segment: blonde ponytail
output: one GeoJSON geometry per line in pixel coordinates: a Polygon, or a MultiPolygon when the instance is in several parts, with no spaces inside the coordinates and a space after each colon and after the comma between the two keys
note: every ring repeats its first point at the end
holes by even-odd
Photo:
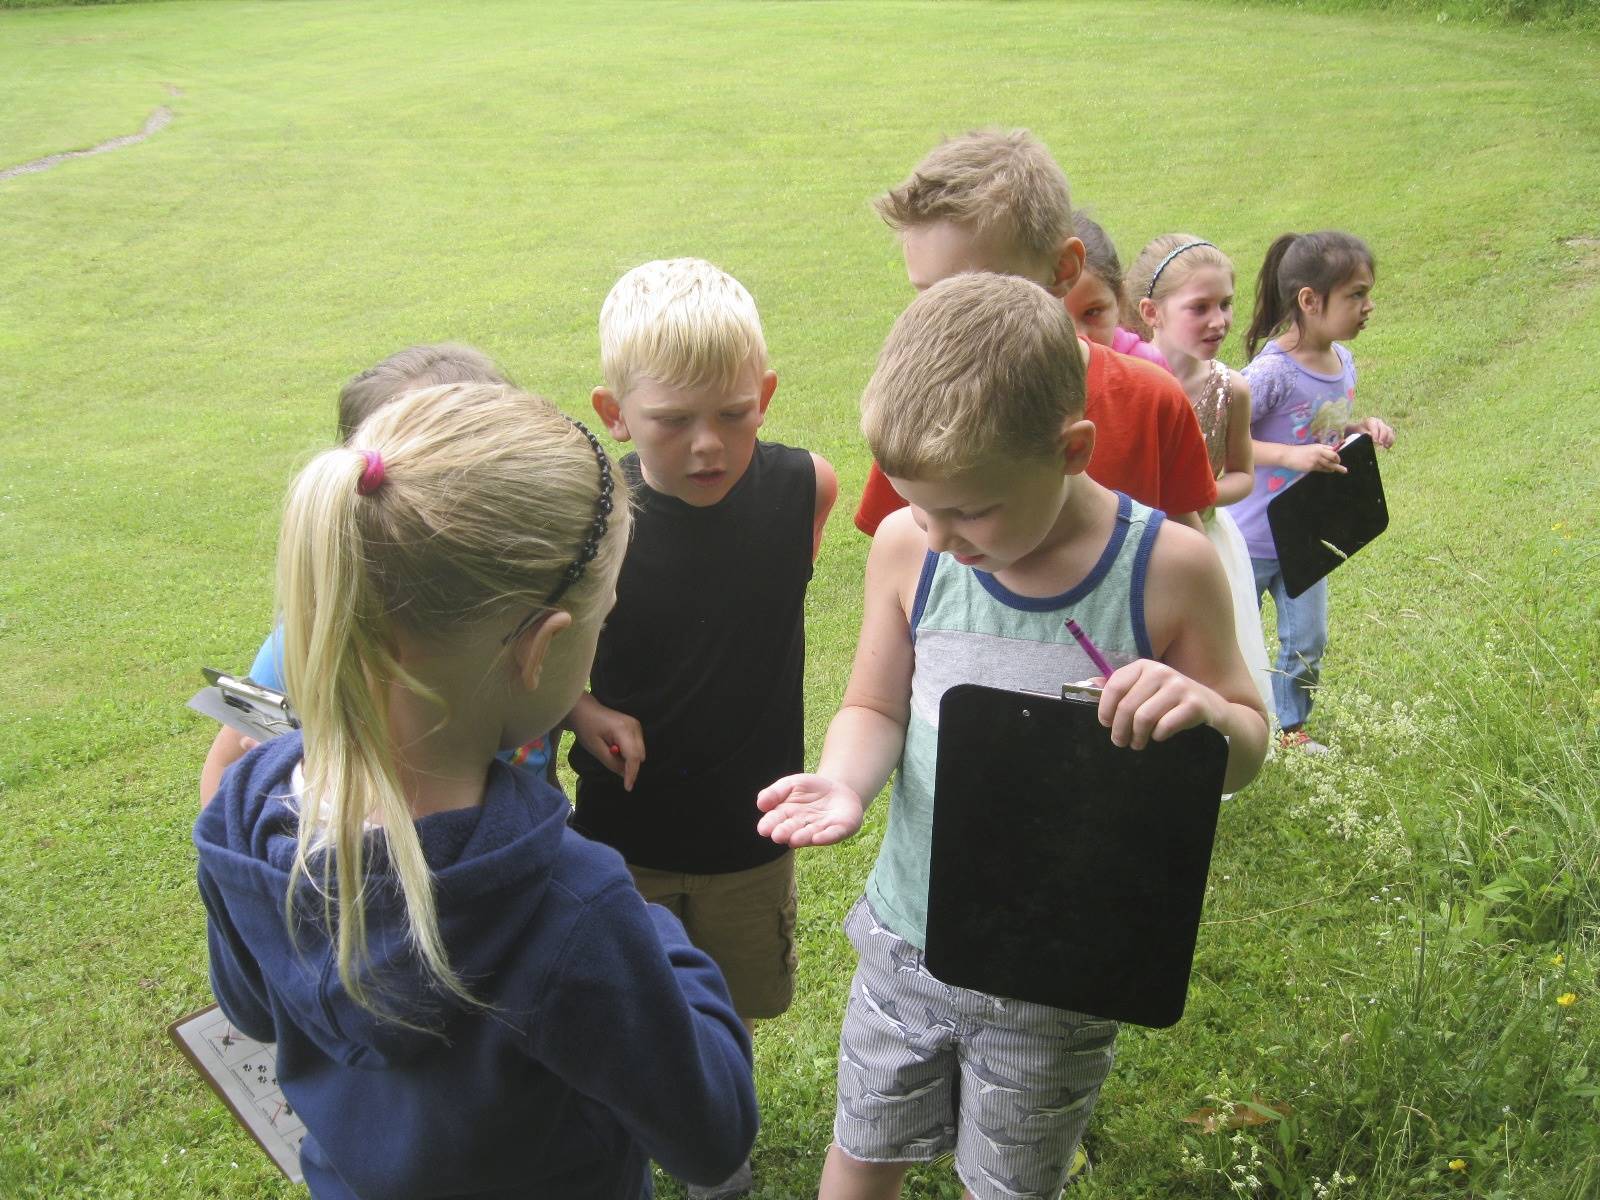
{"type": "MultiPolygon", "coordinates": [[[[382,837],[385,862],[403,896],[411,938],[425,970],[443,990],[471,1003],[471,995],[452,969],[438,927],[432,881],[399,778],[389,725],[388,689],[398,685],[426,697],[422,684],[407,674],[391,649],[396,626],[437,637],[502,609],[512,619],[545,603],[591,535],[602,476],[595,449],[577,427],[545,401],[506,386],[459,384],[412,392],[379,411],[362,427],[359,447],[328,450],[309,463],[290,490],[279,544],[278,589],[284,628],[285,684],[303,723],[304,752],[299,837],[286,904],[286,919],[295,920],[297,883],[312,878],[321,894],[321,920],[335,937],[340,981],[355,1002],[377,1010],[378,997],[365,975],[370,835],[382,837]],[[372,468],[367,453],[381,461],[380,484],[363,495],[372,468]]],[[[563,595],[559,606],[584,619],[609,598],[628,533],[628,506],[620,503],[583,574],[563,595]]]]}

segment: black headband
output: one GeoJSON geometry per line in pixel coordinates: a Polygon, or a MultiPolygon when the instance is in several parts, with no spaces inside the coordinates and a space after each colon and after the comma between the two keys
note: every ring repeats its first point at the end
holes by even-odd
{"type": "Polygon", "coordinates": [[[1153,298],[1153,291],[1161,274],[1172,260],[1185,251],[1202,246],[1213,246],[1211,242],[1197,240],[1180,245],[1165,256],[1154,272],[1147,288],[1145,298],[1153,298]]]}
{"type": "Polygon", "coordinates": [[[581,579],[589,563],[596,557],[608,527],[609,517],[613,510],[614,483],[609,460],[597,437],[581,422],[572,419],[572,423],[590,443],[598,463],[600,479],[599,493],[596,500],[593,520],[587,537],[574,560],[565,570],[561,579],[543,603],[546,608],[553,607],[569,589],[581,579]]]}

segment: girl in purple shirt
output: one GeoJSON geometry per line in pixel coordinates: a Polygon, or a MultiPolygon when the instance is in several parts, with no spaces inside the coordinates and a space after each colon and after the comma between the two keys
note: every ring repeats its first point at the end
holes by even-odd
{"type": "Polygon", "coordinates": [[[1251,360],[1242,373],[1250,386],[1255,481],[1252,493],[1232,510],[1250,551],[1258,595],[1271,592],[1277,614],[1280,649],[1271,685],[1285,746],[1319,754],[1327,749],[1305,732],[1327,640],[1327,579],[1292,600],[1287,594],[1265,512],[1268,501],[1309,471],[1345,472],[1335,447],[1348,433],[1367,433],[1380,448],[1392,446],[1395,432],[1378,417],[1356,418],[1354,402],[1356,374],[1353,358],[1342,342],[1356,338],[1373,311],[1374,257],[1363,240],[1340,231],[1282,235],[1271,244],[1258,277],[1256,306],[1245,344],[1251,360]]]}

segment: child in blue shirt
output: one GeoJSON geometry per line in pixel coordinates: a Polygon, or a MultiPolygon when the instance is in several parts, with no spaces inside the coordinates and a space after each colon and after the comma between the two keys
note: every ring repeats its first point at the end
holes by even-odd
{"type": "MultiPolygon", "coordinates": [[[[435,343],[404,348],[351,378],[339,391],[337,417],[339,441],[344,444],[368,416],[409,390],[452,383],[509,383],[509,379],[487,355],[473,347],[458,343],[435,343]]],[[[200,785],[202,806],[212,794],[226,769],[256,743],[252,740],[225,726],[217,733],[203,766],[200,785]]],[[[282,628],[275,628],[259,649],[248,674],[254,682],[278,692],[285,692],[282,662],[282,628]]],[[[507,761],[535,771],[545,771],[549,760],[546,736],[541,735],[508,754],[507,761]]]]}

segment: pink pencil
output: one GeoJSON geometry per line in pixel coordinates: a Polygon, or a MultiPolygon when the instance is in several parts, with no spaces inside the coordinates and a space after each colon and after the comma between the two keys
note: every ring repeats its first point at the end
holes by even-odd
{"type": "Polygon", "coordinates": [[[1065,622],[1065,627],[1078,643],[1100,673],[1108,679],[1114,672],[1115,668],[1108,662],[1100,651],[1070,615],[1065,622]]]}

